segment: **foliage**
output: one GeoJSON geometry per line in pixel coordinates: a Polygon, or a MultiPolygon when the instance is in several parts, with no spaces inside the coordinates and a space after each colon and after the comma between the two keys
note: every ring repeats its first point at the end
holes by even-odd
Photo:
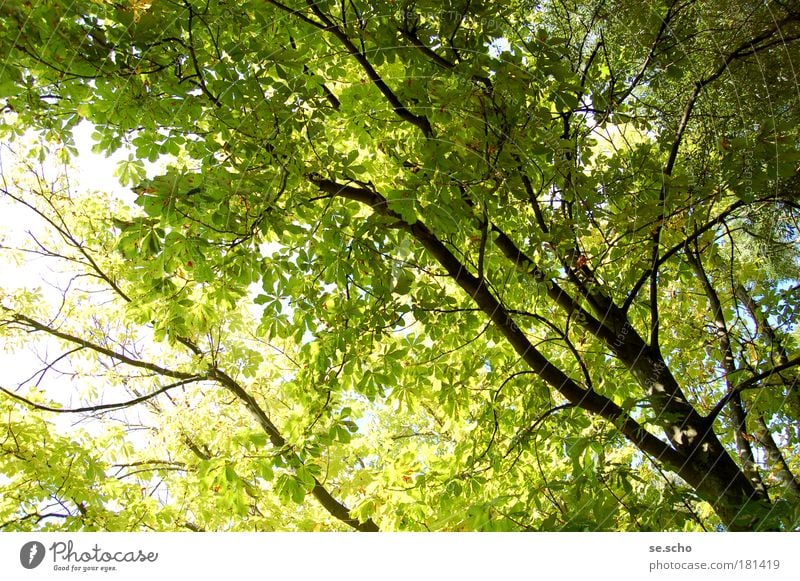
{"type": "Polygon", "coordinates": [[[11,530],[563,530],[793,530],[800,524],[800,389],[797,384],[797,229],[800,152],[797,66],[800,14],[790,3],[771,1],[407,1],[42,0],[33,4],[0,6],[0,129],[5,140],[2,197],[37,221],[28,237],[8,234],[2,246],[19,271],[50,268],[52,287],[20,284],[2,291],[1,332],[11,354],[38,349],[41,369],[3,388],[0,527],[11,530]],[[115,175],[136,194],[133,205],[107,192],[82,192],[69,181],[76,126],[91,122],[96,153],[124,153],[115,175]],[[67,429],[61,418],[77,416],[88,422],[84,432],[67,429]],[[30,150],[21,144],[34,133],[42,142],[30,150]],[[42,169],[59,158],[63,172],[42,169]]]}

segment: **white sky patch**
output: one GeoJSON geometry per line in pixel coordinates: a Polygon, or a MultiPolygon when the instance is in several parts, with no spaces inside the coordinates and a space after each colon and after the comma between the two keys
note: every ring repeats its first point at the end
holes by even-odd
{"type": "Polygon", "coordinates": [[[487,45],[490,53],[494,57],[499,57],[501,53],[506,52],[510,52],[511,49],[509,41],[505,38],[500,37],[493,40],[487,45]]]}
{"type": "Polygon", "coordinates": [[[88,191],[101,191],[113,194],[128,202],[132,203],[134,198],[131,190],[122,186],[114,175],[114,170],[119,162],[126,158],[130,152],[123,148],[108,157],[93,152],[92,147],[94,143],[91,136],[95,130],[93,124],[83,120],[73,131],[75,144],[79,154],[75,160],[75,175],[78,181],[78,189],[88,191]]]}

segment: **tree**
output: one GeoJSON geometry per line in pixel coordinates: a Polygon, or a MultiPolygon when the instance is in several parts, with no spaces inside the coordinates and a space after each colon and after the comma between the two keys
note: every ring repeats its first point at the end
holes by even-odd
{"type": "Polygon", "coordinates": [[[91,121],[98,152],[130,151],[117,173],[137,194],[134,207],[99,193],[83,195],[32,166],[27,178],[4,169],[3,197],[32,211],[50,237],[34,235],[17,249],[63,263],[75,274],[52,301],[27,289],[3,294],[2,331],[14,348],[35,343],[47,351],[41,371],[16,386],[3,386],[6,427],[0,471],[18,491],[0,506],[3,528],[258,530],[272,529],[443,530],[792,530],[800,523],[797,351],[798,78],[800,11],[781,1],[447,1],[74,1],[43,0],[32,6],[1,6],[3,132],[9,143],[34,129],[52,151],[73,155],[72,128],[91,121]],[[98,427],[70,440],[51,419],[67,412],[92,415],[98,427]],[[62,387],[36,390],[59,373],[85,383],[71,406],[62,387]],[[35,450],[39,437],[82,466],[44,461],[35,450]],[[160,175],[148,175],[146,162],[170,160],[160,175]]]}

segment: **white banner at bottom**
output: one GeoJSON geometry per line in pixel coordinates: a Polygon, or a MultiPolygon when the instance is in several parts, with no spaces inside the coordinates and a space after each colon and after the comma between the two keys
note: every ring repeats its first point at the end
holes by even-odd
{"type": "Polygon", "coordinates": [[[796,533],[433,533],[141,533],[5,533],[0,535],[0,577],[3,581],[57,579],[120,581],[199,578],[203,580],[270,579],[360,580],[389,581],[519,579],[579,579],[612,578],[618,581],[655,579],[706,580],[800,579],[800,536],[796,533]]]}

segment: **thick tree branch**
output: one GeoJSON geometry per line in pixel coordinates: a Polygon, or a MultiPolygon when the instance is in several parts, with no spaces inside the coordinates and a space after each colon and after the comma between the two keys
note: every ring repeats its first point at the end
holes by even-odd
{"type": "MultiPolygon", "coordinates": [[[[706,428],[700,429],[701,418],[690,405],[675,379],[670,374],[659,353],[652,351],[627,320],[627,316],[605,295],[587,290],[587,298],[597,312],[602,316],[602,321],[596,318],[585,309],[565,290],[554,281],[548,279],[543,271],[499,228],[492,223],[492,230],[495,234],[494,243],[501,252],[520,269],[532,276],[535,282],[546,288],[546,294],[581,326],[603,342],[626,364],[649,394],[654,407],[660,416],[679,418],[673,421],[675,426],[698,424],[693,427],[702,438],[706,428]]],[[[677,437],[676,443],[682,438],[677,437]]]]}
{"type": "Polygon", "coordinates": [[[767,452],[767,456],[769,464],[774,474],[783,486],[784,490],[800,501],[800,482],[792,472],[779,448],[772,437],[769,429],[762,416],[756,419],[757,428],[755,431],[755,437],[767,452]]]}
{"type": "MultiPolygon", "coordinates": [[[[702,285],[709,304],[722,354],[721,366],[725,374],[727,391],[735,390],[730,381],[737,371],[731,340],[720,299],[708,276],[697,251],[687,247],[686,254],[688,261],[702,285]]],[[[758,492],[766,499],[766,490],[758,470],[753,452],[747,437],[747,416],[741,396],[738,391],[731,399],[731,407],[733,419],[734,440],[736,444],[737,451],[743,470],[758,492]]]]}
{"type": "Polygon", "coordinates": [[[387,200],[373,190],[341,184],[313,175],[310,180],[321,190],[331,195],[359,202],[372,208],[376,213],[389,216],[396,220],[442,265],[452,278],[478,305],[506,338],[511,345],[534,372],[575,406],[599,415],[612,423],[627,437],[639,447],[668,464],[679,473],[691,471],[691,466],[685,463],[682,455],[647,431],[616,404],[607,398],[593,391],[584,389],[543,356],[530,342],[525,334],[514,321],[509,311],[492,294],[487,286],[469,271],[420,220],[410,225],[402,219],[400,215],[390,209],[387,200]]]}

